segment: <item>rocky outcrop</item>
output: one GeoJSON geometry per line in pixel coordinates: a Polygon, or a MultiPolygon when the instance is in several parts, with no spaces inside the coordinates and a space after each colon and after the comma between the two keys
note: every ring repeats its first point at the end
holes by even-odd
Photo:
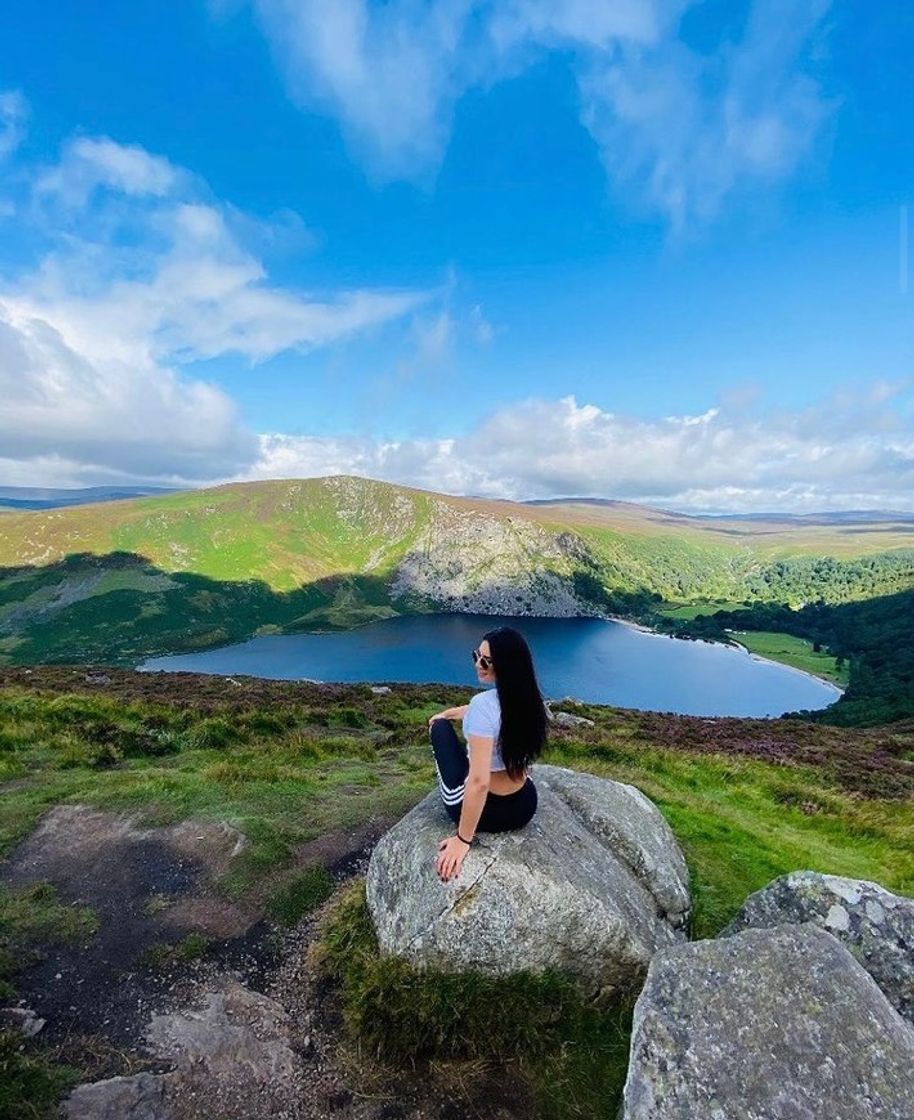
{"type": "Polygon", "coordinates": [[[729,936],[747,928],[812,922],[837,937],[874,979],[891,1003],[906,1018],[914,1024],[914,899],[897,896],[874,882],[846,878],[804,870],[781,876],[748,897],[741,910],[720,936],[729,936]]]}
{"type": "Polygon", "coordinates": [[[83,1084],[74,1089],[63,1106],[63,1113],[67,1120],[172,1120],[173,1113],[165,1098],[166,1084],[163,1076],[142,1072],[136,1075],[114,1077],[101,1081],[83,1084]]]}
{"type": "Polygon", "coordinates": [[[429,505],[429,520],[398,564],[390,589],[391,600],[407,610],[411,604],[433,604],[436,609],[502,615],[526,615],[556,617],[599,616],[600,610],[574,590],[574,575],[586,564],[588,570],[595,562],[583,541],[570,532],[557,534],[521,517],[501,516],[434,498],[429,505]]]}
{"type": "Polygon", "coordinates": [[[563,727],[595,726],[595,721],[585,717],[576,715],[562,711],[555,712],[547,705],[547,713],[548,717],[556,726],[563,727]]]}
{"type": "Polygon", "coordinates": [[[630,1062],[621,1114],[622,1120],[862,1120],[908,1120],[914,1113],[914,1034],[872,979],[835,937],[812,924],[746,930],[734,936],[672,946],[655,954],[635,1008],[630,1062]]]}
{"type": "Polygon", "coordinates": [[[436,793],[429,795],[380,840],[371,857],[367,878],[367,898],[382,952],[399,956],[420,967],[503,975],[522,968],[537,972],[557,968],[574,974],[586,990],[609,993],[639,984],[654,952],[685,938],[690,906],[687,866],[671,829],[654,804],[635,787],[552,766],[537,765],[532,772],[540,794],[537,814],[523,830],[499,834],[481,833],[465,859],[460,876],[445,884],[436,877],[435,862],[439,840],[454,829],[436,793]]]}
{"type": "Polygon", "coordinates": [[[290,1043],[291,1028],[286,1012],[274,1001],[228,978],[219,989],[207,993],[202,1007],[153,1016],[146,1033],[149,1054],[173,1067],[165,1074],[141,1073],[78,1086],[62,1106],[66,1120],[187,1120],[205,1115],[227,1120],[247,1120],[261,1116],[300,1116],[297,1104],[302,1093],[302,1066],[290,1043]]]}

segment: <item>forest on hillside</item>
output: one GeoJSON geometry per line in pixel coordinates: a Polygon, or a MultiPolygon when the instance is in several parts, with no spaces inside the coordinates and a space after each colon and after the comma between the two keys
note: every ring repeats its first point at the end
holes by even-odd
{"type": "Polygon", "coordinates": [[[793,713],[807,719],[847,726],[873,726],[914,716],[914,642],[910,639],[914,628],[914,590],[910,589],[890,595],[835,605],[817,601],[793,610],[786,602],[763,602],[732,610],[720,610],[685,621],[657,617],[653,624],[679,636],[724,641],[731,639],[728,631],[775,631],[795,635],[832,654],[850,669],[850,684],[839,702],[822,711],[793,713]]]}

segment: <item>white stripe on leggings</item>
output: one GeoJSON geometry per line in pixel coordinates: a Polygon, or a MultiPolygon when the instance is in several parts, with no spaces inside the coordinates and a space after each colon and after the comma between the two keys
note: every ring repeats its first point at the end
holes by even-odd
{"type": "Polygon", "coordinates": [[[448,787],[441,781],[439,775],[439,791],[446,804],[453,804],[463,799],[465,791],[465,782],[459,786],[452,788],[448,787]]]}
{"type": "Polygon", "coordinates": [[[465,781],[456,787],[449,787],[439,778],[438,785],[443,796],[462,796],[465,789],[465,781]]]}
{"type": "Polygon", "coordinates": [[[439,785],[443,792],[452,793],[459,791],[463,791],[466,779],[460,783],[460,785],[456,787],[449,787],[443,780],[441,773],[436,764],[436,773],[439,785]]]}

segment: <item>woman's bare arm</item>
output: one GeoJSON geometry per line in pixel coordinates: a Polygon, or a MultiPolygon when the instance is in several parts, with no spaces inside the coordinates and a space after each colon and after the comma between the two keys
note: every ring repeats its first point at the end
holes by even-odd
{"type": "Polygon", "coordinates": [[[454,707],[443,710],[430,718],[430,722],[435,719],[441,718],[450,720],[463,719],[469,707],[469,704],[461,706],[454,707]]]}
{"type": "Polygon", "coordinates": [[[470,767],[465,784],[464,795],[458,829],[459,835],[466,840],[473,839],[489,791],[491,778],[491,758],[495,739],[471,734],[468,738],[470,753],[470,767]]]}

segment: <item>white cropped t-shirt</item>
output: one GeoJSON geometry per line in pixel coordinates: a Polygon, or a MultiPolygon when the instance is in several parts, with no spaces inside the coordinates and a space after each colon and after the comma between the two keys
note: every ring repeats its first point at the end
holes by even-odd
{"type": "Polygon", "coordinates": [[[462,723],[464,735],[468,737],[470,734],[493,738],[493,749],[490,767],[491,771],[506,770],[498,741],[501,719],[501,712],[497,689],[492,689],[475,694],[471,699],[462,723]]]}

